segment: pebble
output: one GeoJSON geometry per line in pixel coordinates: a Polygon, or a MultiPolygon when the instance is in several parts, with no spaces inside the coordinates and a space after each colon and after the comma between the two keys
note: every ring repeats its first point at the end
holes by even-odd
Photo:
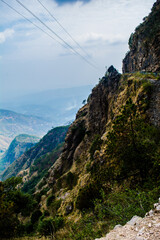
{"type": "Polygon", "coordinates": [[[160,206],[159,204],[156,208],[157,211],[160,211],[160,206]]]}
{"type": "Polygon", "coordinates": [[[118,227],[119,228],[123,226],[119,224],[115,226],[114,229],[115,231],[118,227]]]}

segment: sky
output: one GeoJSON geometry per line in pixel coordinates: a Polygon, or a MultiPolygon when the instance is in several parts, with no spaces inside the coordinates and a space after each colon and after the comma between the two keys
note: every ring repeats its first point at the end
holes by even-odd
{"type": "Polygon", "coordinates": [[[4,101],[20,95],[51,89],[72,87],[86,85],[95,85],[104,74],[107,66],[114,65],[120,72],[122,67],[122,60],[128,50],[128,40],[130,35],[141,22],[144,17],[148,15],[155,0],[80,0],[19,0],[41,20],[41,23],[15,0],[5,0],[9,5],[26,17],[29,21],[19,15],[0,0],[0,101],[4,101]],[[47,11],[43,8],[40,2],[49,10],[53,17],[50,16],[47,11]],[[31,22],[37,25],[39,28],[35,27],[31,22]],[[53,18],[54,16],[60,25],[53,18]]]}

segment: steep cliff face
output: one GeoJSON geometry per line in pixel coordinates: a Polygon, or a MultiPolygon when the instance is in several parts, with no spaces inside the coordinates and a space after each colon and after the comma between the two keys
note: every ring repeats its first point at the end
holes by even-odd
{"type": "MultiPolygon", "coordinates": [[[[108,232],[107,228],[113,224],[109,221],[116,218],[114,214],[115,209],[122,208],[120,201],[125,205],[130,206],[131,203],[123,199],[130,193],[125,193],[124,185],[128,189],[133,188],[144,181],[146,175],[154,178],[154,173],[153,161],[158,161],[152,155],[155,150],[160,144],[158,131],[150,126],[150,122],[159,128],[160,124],[160,111],[159,107],[160,95],[160,85],[159,74],[138,72],[120,75],[114,67],[110,67],[104,76],[93,90],[88,99],[88,103],[79,110],[77,114],[76,119],[69,128],[65,141],[63,152],[50,169],[44,187],[50,190],[41,199],[42,206],[46,207],[47,200],[54,194],[55,202],[60,201],[61,203],[55,213],[65,216],[65,225],[62,232],[57,233],[56,239],[78,239],[78,234],[80,230],[87,239],[93,239],[93,237],[85,235],[82,229],[78,229],[87,227],[83,223],[83,217],[89,218],[94,217],[91,224],[94,229],[92,233],[94,236],[98,236],[96,232],[98,228],[102,231],[108,232]],[[82,216],[82,210],[86,209],[91,214],[82,216]],[[134,137],[136,138],[137,146],[134,151],[134,137]],[[103,230],[101,224],[108,225],[103,230]],[[130,102],[128,104],[129,108],[125,107],[130,98],[130,102]],[[137,112],[132,114],[136,106],[137,112]],[[145,168],[145,162],[149,162],[147,166],[145,168]],[[132,117],[136,119],[132,123],[132,117]],[[148,148],[150,151],[145,154],[148,148]],[[112,152],[112,148],[116,148],[112,152]],[[113,132],[116,128],[116,133],[113,132]],[[110,139],[108,142],[108,135],[110,139]],[[123,115],[124,111],[126,115],[123,115]]],[[[120,216],[123,223],[138,210],[143,214],[139,208],[139,203],[136,199],[138,203],[132,211],[125,210],[127,215],[124,219],[120,216]]],[[[47,209],[53,212],[52,205],[47,209]]],[[[119,209],[117,214],[124,214],[119,209]]],[[[133,198],[133,193],[129,201],[133,198]]],[[[44,190],[39,189],[40,193],[44,190]]]]}
{"type": "Polygon", "coordinates": [[[152,9],[152,11],[149,16],[144,18],[144,22],[137,27],[134,34],[131,34],[131,36],[129,40],[129,44],[130,50],[127,54],[123,61],[123,73],[139,71],[158,72],[160,71],[160,17],[160,0],[157,0],[152,9]]]}
{"type": "Polygon", "coordinates": [[[95,134],[100,134],[104,133],[106,124],[110,118],[111,101],[117,90],[119,85],[120,78],[121,76],[113,66],[111,66],[107,71],[105,75],[100,81],[98,85],[98,86],[93,89],[89,99],[88,108],[88,123],[89,131],[90,131],[95,134]]]}
{"type": "Polygon", "coordinates": [[[121,75],[117,71],[112,65],[108,70],[105,75],[100,81],[98,85],[93,89],[91,94],[88,99],[88,103],[83,107],[79,110],[76,116],[76,119],[70,127],[67,134],[63,151],[61,156],[53,166],[50,171],[50,176],[49,181],[50,183],[54,182],[57,174],[61,176],[71,168],[74,162],[76,162],[88,149],[96,134],[97,135],[101,135],[105,132],[106,128],[106,124],[111,118],[111,110],[112,106],[111,102],[118,88],[121,75]]]}

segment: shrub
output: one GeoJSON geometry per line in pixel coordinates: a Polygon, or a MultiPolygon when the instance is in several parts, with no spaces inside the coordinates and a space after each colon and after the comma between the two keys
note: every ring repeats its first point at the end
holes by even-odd
{"type": "Polygon", "coordinates": [[[69,171],[66,177],[66,183],[68,188],[70,189],[74,188],[72,187],[75,186],[77,182],[77,176],[71,172],[69,171]]]}
{"type": "Polygon", "coordinates": [[[159,196],[160,192],[160,188],[158,188],[157,187],[152,190],[143,189],[122,189],[115,192],[114,191],[107,196],[102,200],[96,199],[94,202],[94,212],[99,220],[104,221],[104,219],[107,219],[113,226],[117,224],[124,224],[135,215],[137,215],[143,217],[147,211],[151,209],[153,207],[153,203],[156,202],[159,196]]]}
{"type": "Polygon", "coordinates": [[[61,216],[57,216],[54,218],[54,222],[55,230],[56,231],[63,227],[64,223],[64,218],[61,216]]]}
{"type": "Polygon", "coordinates": [[[52,194],[53,195],[48,196],[46,203],[47,207],[49,207],[55,198],[56,197],[52,194]]]}
{"type": "Polygon", "coordinates": [[[153,87],[152,83],[149,81],[145,81],[145,83],[144,81],[142,85],[144,90],[149,96],[151,94],[153,87]]]}
{"type": "Polygon", "coordinates": [[[61,228],[62,226],[63,228],[64,220],[62,216],[58,216],[54,218],[52,217],[47,217],[42,219],[39,223],[38,228],[38,232],[42,235],[47,236],[51,236],[53,238],[55,232],[61,228]]]}
{"type": "Polygon", "coordinates": [[[46,218],[45,218],[39,222],[38,228],[38,232],[42,235],[46,237],[46,236],[50,236],[53,237],[54,235],[55,230],[54,223],[54,219],[52,217],[48,217],[46,218]]]}
{"type": "Polygon", "coordinates": [[[29,234],[33,232],[34,231],[33,227],[33,223],[32,225],[31,221],[30,221],[26,223],[24,227],[26,234],[29,234]]]}
{"type": "Polygon", "coordinates": [[[31,223],[34,224],[37,222],[38,222],[39,218],[42,216],[42,212],[38,209],[39,210],[36,210],[32,213],[31,218],[31,223]]]}
{"type": "Polygon", "coordinates": [[[86,185],[84,188],[80,189],[76,200],[76,207],[81,210],[86,209],[92,208],[94,205],[93,200],[100,197],[98,186],[94,183],[89,183],[91,184],[86,185]]]}
{"type": "Polygon", "coordinates": [[[100,135],[95,135],[94,139],[91,145],[89,152],[92,160],[93,160],[93,157],[96,150],[100,150],[101,145],[102,143],[102,139],[101,141],[100,135]]]}

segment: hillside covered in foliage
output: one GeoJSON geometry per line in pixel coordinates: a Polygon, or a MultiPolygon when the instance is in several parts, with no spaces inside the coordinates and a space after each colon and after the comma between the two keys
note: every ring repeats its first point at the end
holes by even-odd
{"type": "Polygon", "coordinates": [[[9,165],[17,159],[25,152],[35,145],[39,140],[39,138],[35,136],[31,136],[26,134],[21,134],[17,136],[16,136],[13,140],[9,146],[9,147],[5,153],[4,153],[0,159],[0,172],[4,170],[9,165]]]}

